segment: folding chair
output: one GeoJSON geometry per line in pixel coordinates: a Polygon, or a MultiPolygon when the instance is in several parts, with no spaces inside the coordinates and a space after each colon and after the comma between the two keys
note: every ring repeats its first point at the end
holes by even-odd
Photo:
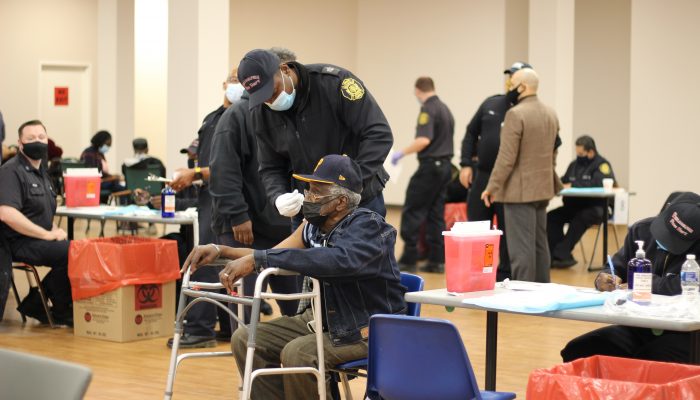
{"type": "Polygon", "coordinates": [[[0,349],[0,386],[3,399],[20,400],[48,399],[57,400],[79,400],[83,398],[91,380],[92,373],[90,369],[80,365],[24,353],[0,349]]]}
{"type": "MultiPolygon", "coordinates": [[[[56,328],[50,309],[48,302],[48,297],[41,283],[41,279],[35,266],[20,262],[12,262],[12,269],[20,270],[25,272],[27,276],[27,280],[30,288],[36,287],[40,295],[43,307],[45,311],[50,328],[56,328]],[[31,283],[33,279],[34,284],[31,283]]],[[[19,294],[15,283],[13,274],[11,274],[11,285],[18,307],[21,302],[19,294]]],[[[23,324],[27,321],[26,315],[20,312],[23,324]]]]}
{"type": "Polygon", "coordinates": [[[480,391],[465,348],[459,333],[454,325],[446,320],[422,318],[410,316],[384,315],[375,315],[370,318],[369,359],[367,386],[367,398],[372,399],[395,400],[442,399],[440,400],[473,399],[481,400],[483,398],[505,400],[516,398],[515,393],[505,392],[480,391]]]}
{"type": "MultiPolygon", "coordinates": [[[[239,399],[246,400],[250,398],[253,380],[260,376],[267,375],[310,373],[315,375],[317,379],[319,398],[324,400],[326,395],[323,343],[322,306],[320,298],[320,284],[317,280],[312,278],[313,291],[308,293],[284,294],[262,292],[262,284],[269,275],[296,275],[297,273],[277,268],[267,268],[258,275],[255,286],[253,297],[245,297],[242,292],[242,284],[240,280],[236,283],[237,295],[229,295],[204,291],[200,289],[222,289],[223,285],[216,283],[191,282],[189,268],[183,276],[181,293],[178,308],[169,369],[164,399],[168,400],[172,398],[177,365],[184,359],[189,358],[232,356],[232,352],[203,352],[178,355],[179,343],[184,330],[184,318],[190,308],[195,304],[202,301],[211,303],[223,309],[242,326],[246,326],[249,336],[242,384],[239,391],[239,399]],[[317,315],[314,311],[314,329],[316,337],[318,360],[319,367],[291,367],[267,368],[252,370],[252,366],[255,349],[255,337],[259,320],[261,301],[265,299],[285,300],[310,299],[313,303],[313,310],[319,310],[317,315]],[[251,306],[252,310],[249,324],[245,325],[243,319],[243,306],[251,306]],[[223,303],[232,303],[238,305],[238,317],[223,303]],[[192,301],[186,305],[186,297],[193,297],[192,301]]],[[[224,265],[228,260],[219,259],[214,265],[224,265]]]]}
{"type": "MultiPolygon", "coordinates": [[[[366,377],[366,374],[359,372],[359,370],[367,370],[368,359],[366,358],[356,360],[343,363],[338,365],[331,369],[332,374],[331,385],[331,389],[333,393],[333,398],[339,400],[340,398],[336,377],[333,375],[337,374],[339,379],[342,383],[346,400],[353,400],[352,393],[350,389],[348,375],[355,377],[366,377]]],[[[401,272],[401,284],[406,287],[408,292],[422,291],[424,288],[424,279],[417,275],[401,272]]],[[[407,315],[419,317],[421,309],[421,303],[407,303],[407,315]]]]}

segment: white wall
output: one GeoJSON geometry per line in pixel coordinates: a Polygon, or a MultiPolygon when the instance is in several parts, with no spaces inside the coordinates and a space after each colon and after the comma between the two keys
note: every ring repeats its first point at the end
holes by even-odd
{"type": "MultiPolygon", "coordinates": [[[[92,103],[91,128],[94,134],[97,109],[96,88],[97,42],[97,2],[78,0],[64,0],[60,1],[48,0],[1,0],[0,5],[0,49],[2,49],[2,65],[0,69],[0,106],[6,125],[7,143],[17,143],[17,129],[21,123],[38,117],[39,109],[39,69],[41,62],[71,63],[92,66],[92,76],[90,102],[92,103]]],[[[52,126],[46,126],[50,137],[52,126]]],[[[81,154],[65,154],[65,156],[78,156],[81,154]]],[[[90,143],[84,143],[84,148],[90,143]]]]}
{"type": "Polygon", "coordinates": [[[634,0],[632,4],[631,31],[630,88],[630,189],[638,194],[630,200],[631,221],[656,214],[668,194],[675,190],[686,190],[700,192],[700,181],[697,176],[700,141],[700,131],[696,120],[700,107],[700,82],[697,78],[700,59],[695,38],[700,37],[700,2],[693,0],[672,0],[661,2],[650,0],[634,0]]]}
{"type": "MultiPolygon", "coordinates": [[[[358,68],[356,72],[379,103],[387,117],[394,134],[395,148],[399,149],[408,145],[415,136],[416,122],[420,107],[414,95],[414,84],[417,77],[427,75],[434,79],[437,93],[451,110],[455,118],[455,156],[453,160],[458,164],[462,139],[468,122],[484,98],[503,91],[503,71],[505,64],[505,1],[467,1],[451,0],[432,2],[428,8],[424,1],[414,0],[401,1],[399,10],[396,2],[389,0],[358,0],[358,68]]],[[[401,160],[402,168],[399,184],[389,183],[384,193],[386,203],[402,205],[408,180],[417,167],[415,154],[401,160]]]]}

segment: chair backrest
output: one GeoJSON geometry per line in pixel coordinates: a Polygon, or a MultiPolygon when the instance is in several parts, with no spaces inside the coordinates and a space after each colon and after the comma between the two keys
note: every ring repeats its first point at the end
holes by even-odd
{"type": "Polygon", "coordinates": [[[375,315],[370,318],[369,355],[367,394],[377,394],[385,400],[439,399],[443,400],[462,399],[481,399],[475,377],[462,340],[455,326],[449,321],[437,319],[392,315],[375,315]]]}
{"type": "Polygon", "coordinates": [[[0,349],[0,395],[3,399],[24,400],[42,399],[63,400],[79,400],[83,398],[91,379],[92,373],[90,369],[80,365],[24,353],[0,349]]]}
{"type": "Polygon", "coordinates": [[[152,174],[156,176],[161,176],[161,167],[158,165],[148,165],[144,168],[127,167],[124,169],[126,185],[127,189],[132,190],[139,188],[147,191],[152,195],[160,194],[163,187],[163,182],[153,182],[147,180],[148,176],[152,174]]]}
{"type": "MultiPolygon", "coordinates": [[[[424,289],[424,279],[420,276],[408,273],[401,272],[401,284],[406,287],[408,292],[412,292],[421,291],[424,289]]],[[[407,315],[414,316],[420,316],[421,308],[421,303],[407,303],[408,310],[407,315]]]]}

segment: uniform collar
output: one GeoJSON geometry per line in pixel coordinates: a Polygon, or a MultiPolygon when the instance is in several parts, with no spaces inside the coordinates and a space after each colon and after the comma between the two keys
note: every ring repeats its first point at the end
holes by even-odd
{"type": "Polygon", "coordinates": [[[42,160],[38,169],[33,166],[24,154],[18,152],[16,156],[14,157],[18,157],[18,161],[22,168],[26,170],[27,171],[34,171],[38,173],[40,173],[43,168],[44,164],[42,160]]]}

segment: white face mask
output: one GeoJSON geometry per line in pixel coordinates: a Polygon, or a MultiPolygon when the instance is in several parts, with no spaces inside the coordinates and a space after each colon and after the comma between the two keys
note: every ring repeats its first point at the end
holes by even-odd
{"type": "Polygon", "coordinates": [[[225,94],[228,101],[232,104],[240,100],[245,90],[241,83],[228,83],[226,88],[226,92],[225,94]]]}
{"type": "Polygon", "coordinates": [[[287,77],[282,72],[283,90],[272,103],[266,103],[272,110],[277,111],[285,111],[290,109],[294,102],[296,92],[291,77],[287,77]],[[289,78],[292,83],[293,90],[291,94],[287,93],[286,90],[285,78],[289,78]]]}
{"type": "Polygon", "coordinates": [[[106,154],[109,150],[110,148],[111,147],[105,144],[99,148],[99,152],[103,154],[106,154]]]}

